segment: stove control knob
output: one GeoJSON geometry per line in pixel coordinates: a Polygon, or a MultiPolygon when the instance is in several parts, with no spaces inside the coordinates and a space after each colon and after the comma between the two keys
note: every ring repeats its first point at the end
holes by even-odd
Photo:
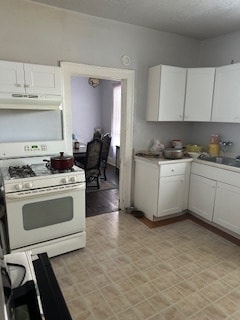
{"type": "Polygon", "coordinates": [[[73,183],[75,183],[77,180],[75,176],[74,176],[70,178],[70,181],[73,183]]]}
{"type": "Polygon", "coordinates": [[[22,190],[22,186],[23,187],[21,183],[15,185],[15,189],[19,191],[22,190]]]}
{"type": "Polygon", "coordinates": [[[28,189],[31,189],[33,187],[33,183],[32,182],[28,182],[24,184],[24,187],[28,189]]]}
{"type": "Polygon", "coordinates": [[[68,177],[64,177],[62,180],[63,183],[68,183],[68,177]]]}

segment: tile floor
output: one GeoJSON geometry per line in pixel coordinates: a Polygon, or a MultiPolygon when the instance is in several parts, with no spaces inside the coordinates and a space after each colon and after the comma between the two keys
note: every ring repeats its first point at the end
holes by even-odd
{"type": "Polygon", "coordinates": [[[161,320],[165,319],[190,320],[218,320],[223,319],[240,320],[240,247],[233,244],[189,220],[154,229],[150,229],[131,215],[116,212],[87,218],[87,244],[86,248],[50,259],[72,316],[73,320],[161,320]]]}

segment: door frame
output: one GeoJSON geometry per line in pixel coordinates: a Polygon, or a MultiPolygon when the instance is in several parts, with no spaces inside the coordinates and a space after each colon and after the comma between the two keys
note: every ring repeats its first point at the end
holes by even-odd
{"type": "Polygon", "coordinates": [[[132,191],[133,143],[133,126],[134,104],[134,94],[135,72],[134,70],[130,70],[113,68],[67,62],[61,62],[61,67],[63,86],[63,101],[65,108],[63,109],[65,121],[66,120],[64,128],[64,136],[66,140],[66,145],[67,153],[72,154],[72,122],[71,99],[71,77],[79,76],[82,77],[90,77],[107,80],[113,80],[121,81],[121,130],[120,139],[121,143],[120,154],[119,201],[119,208],[122,210],[128,207],[132,204],[132,191]]]}

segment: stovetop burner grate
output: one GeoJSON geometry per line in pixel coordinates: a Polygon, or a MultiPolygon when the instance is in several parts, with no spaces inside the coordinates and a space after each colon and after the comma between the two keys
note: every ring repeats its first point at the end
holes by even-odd
{"type": "Polygon", "coordinates": [[[11,178],[22,178],[33,177],[37,175],[35,173],[29,165],[24,165],[22,166],[10,166],[8,170],[9,174],[11,178]]]}

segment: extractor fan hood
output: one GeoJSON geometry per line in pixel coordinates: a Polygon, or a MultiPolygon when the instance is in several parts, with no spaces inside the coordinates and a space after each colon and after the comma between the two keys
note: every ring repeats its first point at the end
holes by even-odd
{"type": "Polygon", "coordinates": [[[41,110],[57,110],[62,109],[62,96],[58,95],[40,94],[28,94],[4,93],[0,93],[0,109],[18,109],[41,110]]]}

